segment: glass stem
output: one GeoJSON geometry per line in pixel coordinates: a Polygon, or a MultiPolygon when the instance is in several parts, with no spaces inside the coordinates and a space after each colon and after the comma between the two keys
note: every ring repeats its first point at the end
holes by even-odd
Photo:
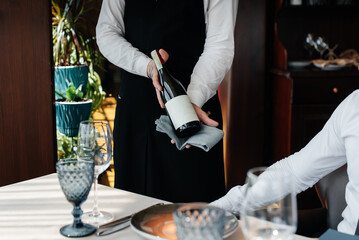
{"type": "Polygon", "coordinates": [[[74,217],[73,227],[76,228],[82,227],[83,225],[82,220],[81,222],[81,217],[83,213],[83,211],[81,209],[80,205],[75,205],[73,209],[72,214],[74,217]]]}
{"type": "Polygon", "coordinates": [[[95,216],[95,217],[100,215],[99,208],[98,209],[97,193],[98,177],[99,176],[95,176],[94,181],[94,203],[93,212],[93,216],[95,216]]]}

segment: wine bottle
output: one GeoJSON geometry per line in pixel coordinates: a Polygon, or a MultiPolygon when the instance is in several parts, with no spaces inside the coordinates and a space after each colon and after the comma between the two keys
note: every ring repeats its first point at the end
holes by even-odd
{"type": "Polygon", "coordinates": [[[162,87],[162,91],[160,93],[162,100],[165,105],[165,108],[170,118],[174,128],[175,132],[178,137],[187,137],[192,135],[197,132],[200,128],[200,122],[191,102],[187,94],[185,89],[181,83],[171,75],[165,65],[163,60],[157,50],[151,51],[151,55],[155,63],[159,76],[159,81],[162,87]]]}

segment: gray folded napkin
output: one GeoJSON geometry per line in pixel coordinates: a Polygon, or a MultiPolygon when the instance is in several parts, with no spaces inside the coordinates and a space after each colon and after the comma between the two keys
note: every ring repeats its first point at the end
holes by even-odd
{"type": "Polygon", "coordinates": [[[211,127],[203,124],[201,124],[201,128],[198,132],[191,136],[186,138],[180,138],[176,135],[169,117],[163,115],[155,121],[156,125],[156,130],[160,132],[165,133],[172,139],[175,141],[176,146],[179,150],[183,150],[187,144],[198,147],[202,149],[207,152],[214,146],[222,139],[224,135],[223,131],[215,127],[211,127]]]}

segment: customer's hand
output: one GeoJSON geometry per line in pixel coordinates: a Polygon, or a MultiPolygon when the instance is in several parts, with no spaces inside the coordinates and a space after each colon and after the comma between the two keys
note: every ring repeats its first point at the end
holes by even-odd
{"type": "MultiPolygon", "coordinates": [[[[153,86],[155,87],[158,101],[161,107],[161,108],[165,108],[165,106],[162,100],[160,95],[160,91],[162,91],[162,88],[159,82],[159,78],[157,69],[155,64],[153,60],[148,64],[147,69],[147,73],[148,77],[152,79],[153,86]]],[[[165,63],[168,59],[169,57],[169,55],[165,50],[161,49],[160,48],[159,52],[161,56],[165,63]]]]}

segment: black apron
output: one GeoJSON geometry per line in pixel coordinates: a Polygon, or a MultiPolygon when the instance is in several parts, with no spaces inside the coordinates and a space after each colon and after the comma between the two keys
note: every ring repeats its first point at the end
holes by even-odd
{"type": "MultiPolygon", "coordinates": [[[[183,202],[200,201],[209,202],[223,196],[225,192],[223,157],[223,141],[219,142],[213,149],[206,153],[201,149],[194,147],[180,151],[170,143],[170,138],[165,134],[155,131],[155,120],[166,114],[164,110],[160,108],[151,79],[146,78],[123,71],[121,80],[119,97],[117,103],[115,120],[114,139],[115,187],[137,193],[173,202],[183,202]]],[[[125,26],[125,38],[135,47],[149,56],[152,50],[162,48],[168,52],[170,57],[166,65],[170,72],[187,88],[194,67],[199,57],[203,51],[205,39],[205,26],[203,0],[126,0],[124,18],[125,26]]],[[[217,94],[203,106],[203,110],[211,113],[210,117],[219,122],[222,128],[222,118],[219,100],[217,94]]]]}

